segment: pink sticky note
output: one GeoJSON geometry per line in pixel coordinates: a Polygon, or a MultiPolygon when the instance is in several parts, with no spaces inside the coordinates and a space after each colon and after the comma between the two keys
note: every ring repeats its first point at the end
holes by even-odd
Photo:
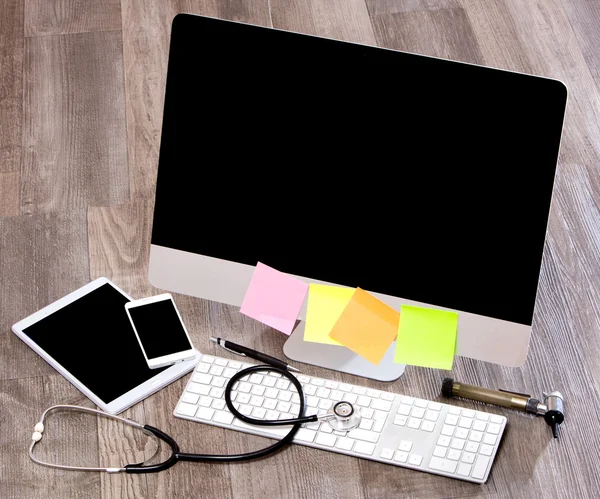
{"type": "Polygon", "coordinates": [[[240,312],[288,335],[291,334],[308,290],[308,284],[301,281],[296,278],[258,262],[242,304],[240,312]]]}

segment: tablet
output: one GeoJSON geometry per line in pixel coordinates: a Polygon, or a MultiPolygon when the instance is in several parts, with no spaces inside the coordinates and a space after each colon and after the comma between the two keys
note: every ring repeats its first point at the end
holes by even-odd
{"type": "Polygon", "coordinates": [[[106,278],[99,278],[12,326],[13,332],[99,407],[108,413],[116,414],[137,403],[192,370],[197,362],[197,358],[159,369],[149,369],[126,314],[125,305],[131,298],[106,278]]]}

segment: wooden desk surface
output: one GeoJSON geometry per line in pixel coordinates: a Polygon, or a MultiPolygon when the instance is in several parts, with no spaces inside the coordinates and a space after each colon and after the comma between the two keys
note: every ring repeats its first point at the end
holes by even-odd
{"type": "MultiPolygon", "coordinates": [[[[61,2],[57,0],[0,0],[0,498],[216,497],[484,497],[600,497],[600,263],[600,3],[596,0],[181,0],[109,0],[61,2]],[[55,403],[92,404],[9,331],[13,323],[98,276],[107,276],[136,298],[157,293],[147,282],[146,273],[171,18],[180,10],[559,78],[568,84],[570,95],[530,351],[525,367],[513,369],[458,357],[452,375],[465,382],[537,393],[554,388],[566,395],[566,419],[557,442],[544,422],[527,415],[491,408],[509,417],[509,426],[488,483],[480,486],[295,445],[272,459],[233,465],[180,464],[164,474],[115,476],[57,471],[33,465],[26,452],[33,426],[44,408],[55,403]]],[[[151,450],[144,438],[103,419],[76,417],[54,424],[63,442],[39,447],[46,456],[76,463],[119,463],[119,454],[131,462],[151,450]]],[[[173,434],[186,449],[214,453],[241,452],[266,444],[265,439],[174,419],[171,413],[184,385],[184,378],[124,413],[173,434]]],[[[176,297],[196,345],[206,352],[215,352],[207,337],[222,335],[243,341],[275,355],[281,352],[284,336],[243,317],[233,308],[183,296],[176,297]]],[[[307,373],[436,400],[445,372],[409,367],[401,380],[389,385],[306,367],[307,373]]]]}

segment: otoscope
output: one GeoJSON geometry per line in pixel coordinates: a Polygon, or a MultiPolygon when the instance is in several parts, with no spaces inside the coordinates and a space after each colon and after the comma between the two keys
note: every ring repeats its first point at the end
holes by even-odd
{"type": "Polygon", "coordinates": [[[563,396],[559,391],[554,391],[548,394],[544,393],[544,401],[543,403],[527,394],[512,392],[504,390],[493,390],[473,385],[455,382],[452,378],[445,378],[442,385],[442,394],[447,397],[460,397],[495,405],[518,410],[537,415],[542,415],[552,430],[554,438],[558,438],[558,426],[564,421],[563,404],[563,396]]]}

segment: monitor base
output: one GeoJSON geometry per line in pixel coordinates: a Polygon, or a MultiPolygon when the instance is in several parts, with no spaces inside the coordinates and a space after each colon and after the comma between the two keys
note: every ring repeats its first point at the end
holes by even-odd
{"type": "Polygon", "coordinates": [[[284,345],[283,350],[285,355],[291,360],[367,378],[376,380],[389,382],[397,380],[404,373],[405,365],[394,363],[393,360],[396,343],[392,343],[379,365],[375,365],[359,356],[347,348],[340,346],[323,344],[303,341],[305,321],[301,321],[284,345]]]}

